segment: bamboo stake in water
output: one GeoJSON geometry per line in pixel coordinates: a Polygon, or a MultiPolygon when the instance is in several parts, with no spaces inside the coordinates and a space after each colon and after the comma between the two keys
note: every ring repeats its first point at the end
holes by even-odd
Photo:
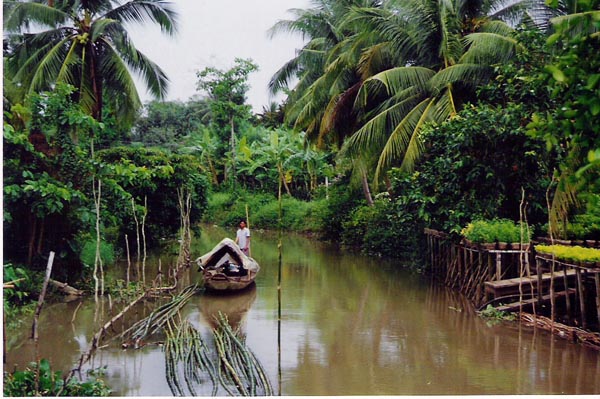
{"type": "Polygon", "coordinates": [[[37,343],[38,339],[38,322],[44,302],[45,297],[49,279],[51,274],[55,253],[51,250],[49,257],[46,270],[45,278],[43,283],[42,290],[39,297],[38,302],[34,316],[34,319],[32,327],[32,334],[31,338],[37,343]]]}
{"type": "Polygon", "coordinates": [[[142,235],[143,243],[143,248],[142,271],[142,281],[145,286],[146,280],[145,274],[146,264],[146,260],[147,256],[146,251],[146,244],[145,223],[148,212],[147,201],[147,196],[145,196],[144,199],[144,211],[142,217],[141,231],[142,235]]]}
{"type": "Polygon", "coordinates": [[[137,218],[136,212],[135,201],[133,197],[131,199],[133,215],[136,227],[136,236],[137,248],[136,269],[136,276],[138,280],[139,282],[140,280],[140,246],[140,241],[139,222],[137,218]]]}
{"type": "MultiPolygon", "coordinates": [[[[246,218],[246,225],[249,230],[250,230],[250,226],[249,211],[247,203],[245,206],[246,218]]],[[[252,257],[251,256],[251,246],[249,242],[248,249],[248,256],[252,257]]]]}
{"type": "Polygon", "coordinates": [[[126,250],[127,258],[127,265],[126,282],[126,286],[129,287],[130,277],[131,260],[130,259],[130,252],[128,240],[128,236],[126,233],[125,235],[126,250]]]}
{"type": "Polygon", "coordinates": [[[278,190],[278,223],[279,227],[278,240],[278,282],[277,286],[278,302],[277,336],[278,360],[278,396],[282,396],[282,379],[281,356],[281,292],[282,270],[282,183],[280,178],[278,190]]]}

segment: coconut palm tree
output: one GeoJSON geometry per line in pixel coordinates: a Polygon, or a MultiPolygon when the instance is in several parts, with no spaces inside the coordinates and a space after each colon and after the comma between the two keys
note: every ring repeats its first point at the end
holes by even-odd
{"type": "Polygon", "coordinates": [[[6,65],[14,81],[29,93],[50,89],[58,82],[65,82],[77,88],[77,99],[84,109],[97,120],[101,120],[103,104],[109,103],[122,120],[131,121],[141,105],[140,99],[131,73],[139,74],[151,94],[158,98],[163,98],[167,91],[168,79],[162,70],[135,47],[128,34],[126,23],[155,23],[164,32],[171,35],[176,32],[176,14],[170,3],[160,0],[131,0],[124,3],[113,0],[17,0],[3,2],[5,35],[16,38],[16,45],[10,49],[6,65]]]}
{"type": "MultiPolygon", "coordinates": [[[[338,2],[337,14],[327,19],[332,35],[313,37],[292,62],[300,78],[290,97],[286,117],[294,122],[294,126],[307,132],[307,139],[322,144],[327,136],[336,147],[344,146],[341,155],[356,159],[364,187],[367,172],[375,160],[377,178],[399,159],[403,159],[403,166],[410,169],[419,155],[421,148],[417,133],[424,122],[444,120],[455,112],[458,104],[478,84],[484,82],[491,72],[490,64],[504,60],[513,54],[516,43],[509,35],[513,30],[507,23],[485,16],[493,11],[495,17],[514,18],[523,7],[517,7],[514,0],[510,6],[491,8],[490,1],[469,1],[406,0],[375,2],[338,2]],[[318,62],[312,62],[315,54],[319,55],[318,62]],[[312,46],[322,45],[317,50],[312,46]]],[[[309,25],[300,18],[292,26],[302,28],[309,25]]],[[[308,12],[299,15],[323,15],[321,10],[308,12]]],[[[321,34],[322,30],[315,29],[308,32],[321,34]]]]}
{"type": "MultiPolygon", "coordinates": [[[[440,122],[455,114],[460,103],[471,96],[477,86],[487,81],[492,71],[490,65],[508,60],[516,51],[517,43],[511,36],[513,30],[506,22],[487,16],[493,4],[489,1],[469,1],[405,0],[396,4],[394,8],[356,9],[351,18],[354,23],[362,24],[365,29],[380,32],[383,39],[377,46],[385,46],[394,60],[396,66],[366,78],[357,94],[355,105],[361,119],[360,126],[345,143],[341,153],[351,156],[370,154],[378,156],[375,182],[392,166],[399,164],[403,169],[411,170],[423,150],[418,133],[426,122],[440,122]]],[[[514,11],[505,15],[516,15],[514,11]]]]}

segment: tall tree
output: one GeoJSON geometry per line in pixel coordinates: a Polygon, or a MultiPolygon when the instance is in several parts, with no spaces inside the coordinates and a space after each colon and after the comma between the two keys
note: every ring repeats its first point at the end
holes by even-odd
{"type": "Polygon", "coordinates": [[[130,71],[141,76],[150,93],[159,98],[165,97],[168,85],[168,79],[162,70],[135,47],[128,34],[125,24],[133,22],[143,24],[150,22],[158,25],[163,32],[172,35],[176,30],[176,14],[170,3],[160,0],[131,0],[124,3],[113,0],[87,0],[83,1],[65,0],[28,0],[3,1],[4,19],[4,30],[16,45],[10,49],[6,66],[14,82],[24,87],[27,94],[49,89],[59,82],[65,82],[77,88],[77,99],[84,109],[96,119],[101,120],[103,103],[112,103],[112,108],[118,113],[121,120],[131,122],[141,104],[133,78],[130,71]]]}
{"type": "Polygon", "coordinates": [[[198,89],[205,91],[208,95],[210,100],[209,104],[211,112],[212,124],[223,143],[229,142],[229,146],[222,146],[223,150],[229,147],[232,173],[229,177],[224,167],[224,181],[231,177],[235,182],[235,160],[236,136],[235,132],[236,126],[239,122],[250,119],[251,107],[246,104],[246,94],[249,88],[247,81],[249,73],[257,70],[258,66],[248,59],[236,58],[233,67],[225,71],[212,67],[207,67],[198,73],[198,89]]]}
{"type": "MultiPolygon", "coordinates": [[[[336,3],[347,6],[342,17],[335,19],[336,24],[330,29],[337,33],[336,42],[321,50],[323,63],[318,75],[307,87],[300,86],[305,75],[316,71],[311,68],[300,69],[300,80],[290,101],[289,115],[295,122],[295,126],[307,131],[307,137],[319,140],[332,133],[337,145],[344,143],[343,155],[359,159],[362,165],[376,159],[376,178],[381,177],[390,166],[399,162],[407,169],[411,169],[421,150],[418,132],[426,121],[442,121],[456,112],[458,104],[479,84],[486,81],[492,71],[489,65],[506,60],[515,52],[516,41],[511,38],[512,27],[499,19],[524,15],[524,5],[532,1],[511,2],[511,7],[503,7],[507,2],[495,1],[468,1],[406,0],[375,2],[369,5],[341,1],[336,3]]],[[[324,39],[310,41],[323,44],[324,39]]]]}

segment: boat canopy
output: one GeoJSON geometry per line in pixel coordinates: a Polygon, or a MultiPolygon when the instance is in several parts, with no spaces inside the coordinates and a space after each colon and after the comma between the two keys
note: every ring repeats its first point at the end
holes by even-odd
{"type": "Polygon", "coordinates": [[[201,268],[215,268],[227,263],[233,263],[247,270],[258,270],[258,264],[252,259],[246,256],[232,239],[228,238],[225,238],[215,246],[211,251],[196,259],[196,261],[201,268]]]}

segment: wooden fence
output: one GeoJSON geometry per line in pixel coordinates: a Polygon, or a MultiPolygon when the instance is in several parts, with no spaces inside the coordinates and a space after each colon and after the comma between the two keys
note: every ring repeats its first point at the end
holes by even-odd
{"type": "MultiPolygon", "coordinates": [[[[520,246],[482,245],[472,244],[466,241],[457,242],[442,232],[430,229],[425,229],[427,241],[429,270],[436,279],[461,292],[478,308],[491,304],[501,310],[540,313],[546,312],[550,309],[551,319],[567,320],[573,325],[600,330],[600,267],[577,265],[562,262],[535,254],[531,245],[520,246]]],[[[589,246],[596,246],[598,241],[584,243],[589,246]]]]}

